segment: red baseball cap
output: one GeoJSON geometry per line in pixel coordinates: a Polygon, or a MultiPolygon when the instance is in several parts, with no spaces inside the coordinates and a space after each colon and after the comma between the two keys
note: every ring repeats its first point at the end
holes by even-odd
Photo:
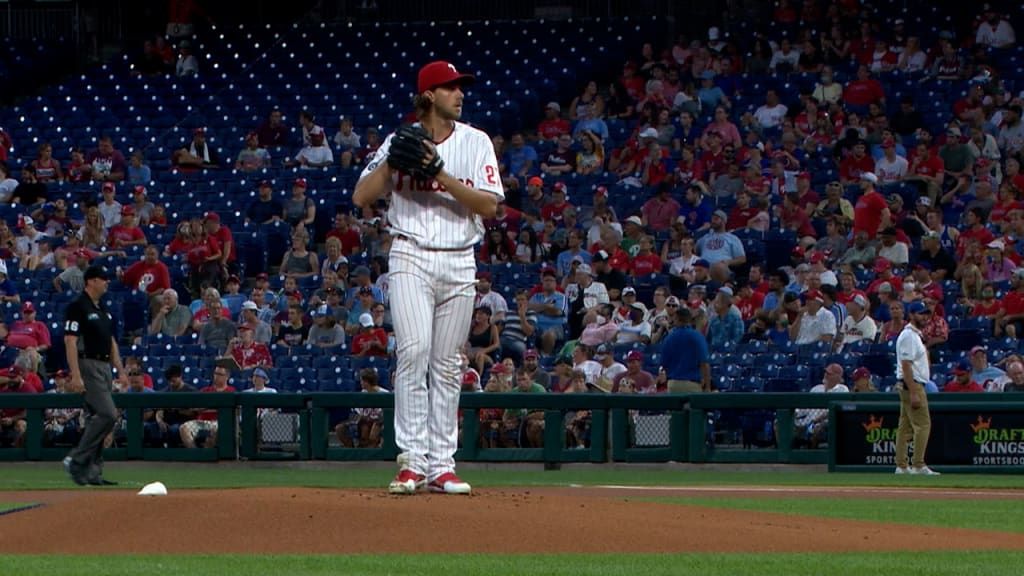
{"type": "Polygon", "coordinates": [[[264,272],[265,273],[260,273],[256,276],[257,280],[265,280],[269,279],[269,275],[268,274],[264,272]]]}
{"type": "Polygon", "coordinates": [[[869,369],[865,367],[858,367],[851,375],[852,380],[858,380],[864,378],[871,378],[871,373],[869,369]]]}
{"type": "Polygon", "coordinates": [[[798,245],[793,248],[790,255],[803,257],[805,255],[805,251],[802,247],[798,245]]]}
{"type": "Polygon", "coordinates": [[[605,196],[605,198],[608,194],[608,189],[604,186],[598,186],[595,190],[595,194],[598,196],[605,196]]]}
{"type": "Polygon", "coordinates": [[[810,290],[804,294],[806,301],[816,300],[822,303],[824,302],[824,296],[820,291],[816,290],[810,290]]]}
{"type": "Polygon", "coordinates": [[[218,222],[220,221],[220,216],[216,213],[211,211],[206,213],[204,219],[207,220],[218,222]]]}
{"type": "Polygon", "coordinates": [[[815,252],[810,258],[810,263],[815,264],[813,263],[825,262],[826,258],[825,254],[821,252],[815,252]]]}
{"type": "Polygon", "coordinates": [[[798,180],[799,179],[811,180],[811,176],[810,173],[806,172],[802,172],[797,175],[798,180]]]}
{"type": "Polygon", "coordinates": [[[544,183],[542,179],[539,177],[535,176],[530,178],[529,178],[527,182],[528,185],[535,185],[543,188],[544,183]]]}
{"type": "Polygon", "coordinates": [[[294,291],[289,291],[284,294],[286,298],[295,298],[301,301],[302,299],[302,293],[296,290],[292,290],[294,291]]]}
{"type": "Polygon", "coordinates": [[[134,189],[134,193],[141,194],[145,196],[148,194],[147,189],[144,185],[137,185],[134,189]]]}
{"type": "Polygon", "coordinates": [[[123,205],[121,209],[121,215],[134,215],[134,210],[132,206],[128,205],[123,205]]]}
{"type": "Polygon", "coordinates": [[[24,313],[35,312],[34,304],[30,301],[25,301],[22,306],[22,312],[24,313]]]}
{"type": "Polygon", "coordinates": [[[884,258],[877,258],[874,264],[873,268],[874,272],[878,273],[891,268],[891,262],[884,258]]]}
{"type": "Polygon", "coordinates": [[[454,65],[445,61],[434,61],[422,67],[418,73],[417,92],[421,94],[426,91],[431,90],[437,87],[455,82],[465,85],[471,84],[475,79],[473,75],[459,73],[454,65]]]}
{"type": "Polygon", "coordinates": [[[307,182],[305,178],[296,178],[293,183],[293,186],[298,186],[304,188],[308,187],[307,186],[307,182]]]}

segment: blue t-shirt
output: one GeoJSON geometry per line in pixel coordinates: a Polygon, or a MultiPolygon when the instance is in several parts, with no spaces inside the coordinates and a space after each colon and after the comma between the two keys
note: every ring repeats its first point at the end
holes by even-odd
{"type": "Polygon", "coordinates": [[[673,329],[665,339],[662,349],[662,365],[669,380],[684,380],[698,382],[702,381],[701,365],[708,362],[708,346],[705,338],[692,327],[687,326],[673,329]]]}
{"type": "Polygon", "coordinates": [[[741,241],[733,234],[726,232],[718,233],[710,232],[699,239],[697,243],[698,251],[701,257],[713,265],[719,262],[734,259],[745,255],[745,251],[741,241]]]}
{"type": "Polygon", "coordinates": [[[713,211],[713,205],[707,198],[703,198],[699,204],[695,206],[686,201],[680,208],[680,216],[684,219],[686,227],[689,231],[693,232],[699,229],[700,227],[709,222],[713,211]]]}
{"type": "Polygon", "coordinates": [[[607,125],[601,118],[594,118],[596,119],[584,120],[580,120],[577,124],[573,133],[574,138],[578,137],[582,131],[587,130],[599,136],[602,141],[607,141],[609,134],[607,125]]]}
{"type": "Polygon", "coordinates": [[[11,281],[10,278],[5,278],[0,284],[0,295],[5,296],[14,296],[19,294],[19,293],[14,282],[11,281]]]}
{"type": "Polygon", "coordinates": [[[566,307],[566,302],[565,295],[556,291],[550,297],[542,292],[536,294],[529,299],[529,303],[541,303],[547,305],[552,305],[563,311],[562,315],[557,317],[551,316],[537,312],[537,328],[542,332],[555,328],[562,327],[566,324],[566,318],[564,314],[566,307]]]}
{"type": "Polygon", "coordinates": [[[563,277],[569,272],[572,263],[574,259],[578,258],[588,265],[592,263],[592,255],[587,251],[581,249],[578,253],[574,254],[567,250],[560,253],[556,260],[556,268],[559,278],[563,277]]]}
{"type": "Polygon", "coordinates": [[[710,88],[701,88],[697,90],[697,97],[701,104],[703,109],[708,110],[714,110],[719,104],[725,95],[724,91],[718,86],[713,86],[710,88]]]}
{"type": "Polygon", "coordinates": [[[505,163],[509,168],[510,173],[514,175],[518,175],[528,161],[532,160],[533,163],[528,175],[534,175],[538,173],[539,167],[537,154],[534,148],[528,145],[525,145],[519,149],[510,148],[505,155],[505,163]]]}

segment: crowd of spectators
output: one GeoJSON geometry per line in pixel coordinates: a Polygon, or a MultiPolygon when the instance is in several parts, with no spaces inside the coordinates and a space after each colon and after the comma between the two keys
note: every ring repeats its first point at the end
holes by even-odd
{"type": "MultiPolygon", "coordinates": [[[[1024,232],[1022,103],[999,55],[1015,49],[1014,28],[1006,15],[986,5],[970,29],[917,33],[902,19],[879,21],[857,2],[778,1],[771,15],[776,32],[740,40],[719,25],[694,38],[682,35],[669,45],[643,44],[634,58],[609,63],[615,78],[587,81],[572,99],[546,103],[540,124],[492,137],[508,199],[486,227],[480,248],[477,305],[465,348],[466,391],[657,393],[671,391],[673,381],[695,381],[707,391],[719,381],[698,368],[753,341],[776,347],[813,345],[832,355],[892,341],[905,325],[903,306],[921,300],[934,312],[924,334],[938,364],[954,323],[980,317],[981,339],[1016,339],[1024,329],[1024,272],[1018,240],[1024,232]],[[748,253],[744,240],[779,232],[792,240],[788,262],[769,268],[765,255],[748,253]],[[674,330],[695,329],[708,349],[703,355],[663,348],[674,330]],[[921,111],[924,87],[964,89],[934,117],[921,111]],[[506,286],[495,272],[507,264],[535,277],[534,285],[506,286]],[[797,87],[787,79],[814,77],[797,87]],[[690,365],[673,364],[681,354],[690,365]]],[[[98,259],[139,255],[139,261],[117,272],[121,283],[149,294],[150,322],[136,343],[152,336],[182,337],[192,333],[266,388],[277,355],[312,346],[359,358],[393,356],[386,259],[390,243],[385,204],[358,213],[341,208],[325,237],[313,237],[317,210],[300,175],[283,195],[268,181],[260,182],[243,218],[254,225],[288,224],[291,238],[273,272],[244,277],[230,227],[213,211],[196,220],[168,221],[167,209],[146,199],[153,170],[139,151],[128,159],[103,135],[93,151],[74,150],[64,166],[44,142],[34,158],[22,158],[20,176],[0,162],[0,201],[25,207],[15,232],[0,221],[0,298],[21,302],[6,268],[61,270],[53,284],[58,292],[81,289],[83,267],[98,259]],[[72,209],[67,198],[47,198],[46,182],[97,182],[98,194],[72,209]],[[173,287],[165,260],[175,256],[187,263],[187,284],[173,287]],[[172,227],[173,241],[157,246],[146,235],[157,227],[172,227]]],[[[169,157],[171,170],[297,168],[359,170],[382,142],[376,130],[342,116],[332,137],[309,111],[274,109],[231,150],[216,150],[199,127],[169,157]],[[294,155],[275,159],[268,151],[283,149],[294,155]]],[[[1019,390],[1024,367],[1016,355],[1000,355],[998,367],[974,361],[989,351],[976,347],[964,353],[973,380],[985,391],[1019,390]]],[[[537,445],[542,434],[532,414],[487,414],[483,443],[537,445]]],[[[196,65],[186,40],[171,49],[157,37],[134,68],[138,74],[194,74],[196,65]]],[[[371,414],[360,414],[334,429],[345,446],[380,437],[371,414]]],[[[5,326],[8,345],[45,355],[45,323],[38,327],[5,326]],[[19,346],[15,337],[39,340],[19,346]]],[[[170,433],[188,447],[216,430],[194,417],[170,433]]],[[[567,434],[584,446],[586,414],[567,420],[567,434]]],[[[359,373],[363,389],[385,392],[387,379],[359,373]]],[[[153,412],[154,430],[167,438],[167,420],[153,412]]],[[[955,364],[956,390],[973,389],[955,364]]],[[[3,430],[17,428],[17,415],[8,415],[3,430]]],[[[864,390],[883,383],[869,372],[864,390]]],[[[31,323],[31,302],[24,302],[21,315],[31,323]]],[[[75,415],[53,414],[62,427],[75,415]]]]}

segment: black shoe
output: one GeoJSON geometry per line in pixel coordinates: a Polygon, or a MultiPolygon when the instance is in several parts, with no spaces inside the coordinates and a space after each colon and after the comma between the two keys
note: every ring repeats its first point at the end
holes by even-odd
{"type": "Polygon", "coordinates": [[[118,485],[118,482],[111,481],[101,478],[96,478],[88,481],[88,485],[103,486],[111,486],[118,485]]]}
{"type": "Polygon", "coordinates": [[[81,467],[73,462],[70,457],[66,457],[63,461],[63,466],[65,471],[73,482],[78,485],[83,486],[89,484],[84,475],[81,467]]]}

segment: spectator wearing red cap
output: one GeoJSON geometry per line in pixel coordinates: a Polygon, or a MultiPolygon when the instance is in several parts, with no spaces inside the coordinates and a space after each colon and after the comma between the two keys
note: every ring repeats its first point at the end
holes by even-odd
{"type": "Polygon", "coordinates": [[[123,205],[120,211],[120,221],[115,225],[110,227],[108,232],[107,245],[112,248],[120,249],[137,246],[145,246],[147,242],[145,234],[141,228],[137,224],[133,207],[129,205],[123,205]]]}
{"type": "Polygon", "coordinates": [[[531,176],[526,181],[526,194],[521,203],[522,211],[526,218],[527,223],[537,229],[539,228],[542,217],[542,210],[551,202],[550,197],[544,192],[544,181],[538,176],[531,176]]]}
{"type": "Polygon", "coordinates": [[[967,360],[962,360],[949,372],[954,378],[947,382],[941,392],[984,392],[984,388],[975,381],[972,376],[972,368],[971,363],[967,360]]]}
{"type": "Polygon", "coordinates": [[[265,344],[255,342],[255,336],[253,328],[246,324],[241,324],[238,328],[236,337],[232,339],[229,348],[229,353],[242,370],[247,370],[257,367],[269,367],[274,364],[268,348],[265,344]]]}
{"type": "Polygon", "coordinates": [[[219,157],[216,150],[207,142],[205,128],[200,127],[193,130],[192,138],[190,142],[172,153],[171,162],[176,169],[183,171],[193,171],[201,169],[214,169],[219,167],[219,157]]]}
{"type": "Polygon", "coordinates": [[[909,163],[905,158],[901,157],[896,154],[896,144],[894,138],[887,138],[882,141],[883,157],[877,160],[874,167],[874,172],[878,178],[881,185],[886,185],[896,183],[901,181],[909,174],[909,163]]]}
{"type": "Polygon", "coordinates": [[[837,329],[835,317],[824,305],[824,296],[818,291],[814,290],[806,292],[803,296],[804,303],[800,308],[794,321],[789,328],[790,337],[799,345],[810,344],[817,342],[825,342],[831,344],[836,337],[837,329]]]}
{"type": "Polygon", "coordinates": [[[146,225],[150,223],[154,211],[156,207],[148,198],[148,191],[145,185],[136,185],[132,191],[132,203],[130,206],[133,210],[136,218],[139,225],[146,225]]]}
{"type": "Polygon", "coordinates": [[[874,319],[869,315],[870,304],[866,296],[858,294],[844,304],[848,313],[841,326],[837,335],[835,348],[837,352],[844,347],[862,341],[875,342],[877,334],[877,325],[874,319]]]}
{"type": "Polygon", "coordinates": [[[271,163],[271,158],[270,154],[266,149],[259,146],[259,135],[255,132],[249,132],[245,138],[245,147],[238,153],[234,165],[235,169],[247,172],[269,168],[271,163]]]}
{"type": "Polygon", "coordinates": [[[292,185],[292,195],[285,203],[282,215],[282,218],[293,227],[301,226],[306,227],[313,226],[316,215],[316,209],[315,204],[312,199],[306,196],[307,188],[307,182],[305,178],[296,178],[292,185]]]}
{"type": "MultiPolygon", "coordinates": [[[[827,436],[828,416],[828,409],[797,409],[794,413],[795,437],[809,442],[811,448],[817,448],[819,443],[827,436]]],[[[831,363],[825,367],[821,382],[810,389],[810,393],[850,393],[849,389],[843,382],[843,367],[836,363],[831,363]]]]}
{"type": "Polygon", "coordinates": [[[643,364],[644,358],[643,353],[638,350],[632,350],[626,356],[626,370],[614,376],[612,382],[611,393],[621,393],[624,387],[633,393],[655,393],[655,378],[651,373],[643,369],[643,364]]]}
{"type": "Polygon", "coordinates": [[[541,209],[540,217],[545,221],[550,220],[558,224],[562,222],[563,218],[563,213],[565,209],[573,206],[566,198],[566,187],[564,183],[560,182],[556,182],[552,187],[552,193],[550,199],[541,209]]]}
{"type": "Polygon", "coordinates": [[[50,331],[44,322],[37,320],[35,307],[31,301],[25,301],[22,305],[22,311],[21,318],[9,325],[6,344],[16,349],[33,349],[40,353],[47,351],[51,347],[50,331]]]}
{"type": "MultiPolygon", "coordinates": [[[[102,220],[101,224],[105,230],[109,230],[113,226],[119,223],[121,216],[122,204],[116,200],[116,187],[114,182],[103,182],[101,189],[101,195],[102,199],[98,206],[99,213],[102,220]]],[[[88,207],[85,214],[88,218],[88,207]]],[[[87,217],[85,225],[89,223],[87,217]]]]}
{"type": "Polygon", "coordinates": [[[97,141],[97,148],[87,154],[84,159],[84,164],[89,165],[87,172],[91,175],[91,179],[109,182],[118,182],[124,180],[127,167],[126,159],[120,151],[114,148],[110,135],[100,135],[97,141]]]}
{"type": "MultiPolygon", "coordinates": [[[[5,408],[0,410],[0,447],[19,447],[23,445],[24,435],[27,429],[26,416],[26,410],[17,408],[5,408]]],[[[0,370],[0,393],[27,394],[37,393],[34,387],[26,381],[24,370],[16,366],[11,366],[0,370]]]]}

